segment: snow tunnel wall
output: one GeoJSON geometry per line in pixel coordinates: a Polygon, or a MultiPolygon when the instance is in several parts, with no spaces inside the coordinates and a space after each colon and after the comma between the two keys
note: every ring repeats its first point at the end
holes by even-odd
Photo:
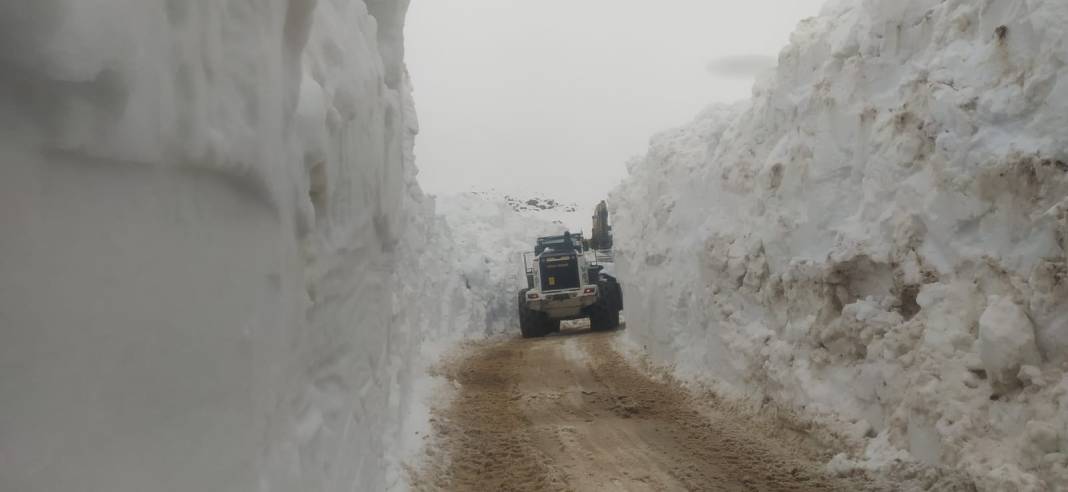
{"type": "Polygon", "coordinates": [[[897,1],[832,1],[818,18],[803,21],[780,56],[777,71],[756,84],[751,102],[707,109],[690,125],[654,137],[648,155],[629,164],[630,177],[612,194],[618,265],[625,287],[629,339],[689,378],[715,378],[725,391],[769,398],[810,411],[839,414],[859,436],[871,435],[867,466],[892,459],[901,448],[923,462],[960,467],[994,490],[1045,490],[1068,481],[1068,379],[1068,285],[1065,281],[1068,228],[1068,44],[1063,28],[1068,18],[1068,3],[1015,0],[897,1]]]}
{"type": "Polygon", "coordinates": [[[41,0],[0,3],[0,426],[0,489],[21,491],[268,490],[380,490],[397,485],[400,476],[394,455],[422,342],[479,329],[486,315],[464,288],[450,233],[416,183],[411,147],[417,127],[403,55],[402,25],[408,1],[363,1],[267,0],[192,1],[154,0],[41,0]]]}

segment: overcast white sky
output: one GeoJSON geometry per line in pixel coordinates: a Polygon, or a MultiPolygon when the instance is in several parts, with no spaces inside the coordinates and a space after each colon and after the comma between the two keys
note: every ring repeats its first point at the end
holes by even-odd
{"type": "MultiPolygon", "coordinates": [[[[644,154],[650,135],[685,123],[711,102],[728,102],[749,97],[752,77],[710,73],[709,62],[740,56],[743,63],[755,54],[775,58],[799,20],[818,14],[822,0],[426,0],[413,0],[407,24],[407,61],[414,81],[421,128],[416,151],[423,189],[434,194],[494,188],[506,192],[536,192],[592,208],[626,173],[624,163],[630,156],[644,154]]],[[[722,70],[745,70],[747,63],[718,64],[722,70]]]]}

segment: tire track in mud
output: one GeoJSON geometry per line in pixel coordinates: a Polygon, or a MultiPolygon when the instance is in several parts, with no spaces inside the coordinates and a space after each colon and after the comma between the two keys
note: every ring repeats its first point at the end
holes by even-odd
{"type": "Polygon", "coordinates": [[[664,438],[649,441],[663,453],[681,458],[670,467],[670,473],[688,490],[764,490],[787,491],[854,490],[857,484],[846,485],[824,475],[817,451],[804,449],[804,444],[777,429],[777,435],[758,428],[758,420],[747,418],[719,405],[714,398],[700,403],[671,379],[655,380],[629,363],[608,344],[591,340],[584,345],[589,354],[589,365],[595,377],[608,391],[594,403],[624,418],[655,421],[664,438]]]}
{"type": "Polygon", "coordinates": [[[646,490],[801,491],[869,489],[862,480],[826,476],[822,465],[829,456],[828,443],[811,437],[796,423],[749,415],[711,395],[693,396],[670,378],[654,378],[632,365],[611,346],[616,333],[592,333],[581,331],[543,339],[498,341],[472,345],[460,358],[446,363],[440,372],[460,387],[450,404],[433,410],[434,437],[428,444],[426,463],[412,476],[414,490],[646,490]]]}
{"type": "Polygon", "coordinates": [[[551,466],[551,460],[534,446],[528,419],[523,414],[518,401],[522,398],[518,384],[520,368],[524,362],[523,347],[512,343],[473,347],[469,356],[445,365],[442,369],[443,375],[463,388],[447,408],[434,408],[431,424],[435,434],[426,469],[414,473],[413,490],[485,490],[518,491],[568,490],[561,474],[551,466]]]}

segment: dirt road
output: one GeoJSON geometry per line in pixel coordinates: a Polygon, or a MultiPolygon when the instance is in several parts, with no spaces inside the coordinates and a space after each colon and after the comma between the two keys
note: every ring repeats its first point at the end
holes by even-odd
{"type": "Polygon", "coordinates": [[[823,474],[821,465],[829,458],[832,437],[814,438],[815,428],[782,416],[756,415],[709,395],[692,395],[667,378],[652,378],[632,365],[612,348],[617,333],[592,333],[581,329],[545,339],[494,341],[471,347],[441,371],[460,388],[450,405],[435,409],[432,421],[435,433],[428,445],[428,463],[414,475],[415,490],[610,490],[614,491],[677,490],[857,490],[869,487],[856,481],[846,483],[823,474]]]}

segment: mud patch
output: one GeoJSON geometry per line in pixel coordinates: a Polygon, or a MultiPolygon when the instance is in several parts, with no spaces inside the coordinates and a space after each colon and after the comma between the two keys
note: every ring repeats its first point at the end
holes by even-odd
{"type": "Polygon", "coordinates": [[[567,329],[559,336],[535,340],[519,339],[474,345],[441,372],[458,386],[459,393],[452,403],[434,410],[434,436],[428,445],[426,463],[411,475],[414,490],[676,490],[771,491],[870,490],[874,488],[865,477],[828,476],[823,463],[840,450],[835,439],[814,438],[824,429],[784,419],[756,418],[744,408],[710,394],[694,395],[669,377],[657,377],[631,364],[613,348],[616,333],[594,333],[567,329]]]}
{"type": "Polygon", "coordinates": [[[522,350],[511,344],[475,344],[465,349],[472,354],[444,364],[439,372],[459,388],[459,395],[447,406],[432,409],[431,421],[434,437],[427,447],[424,467],[411,471],[412,490],[498,490],[518,491],[569,490],[562,475],[552,467],[547,457],[534,446],[528,419],[520,411],[519,401],[522,397],[517,384],[519,367],[524,363],[522,350]]]}

